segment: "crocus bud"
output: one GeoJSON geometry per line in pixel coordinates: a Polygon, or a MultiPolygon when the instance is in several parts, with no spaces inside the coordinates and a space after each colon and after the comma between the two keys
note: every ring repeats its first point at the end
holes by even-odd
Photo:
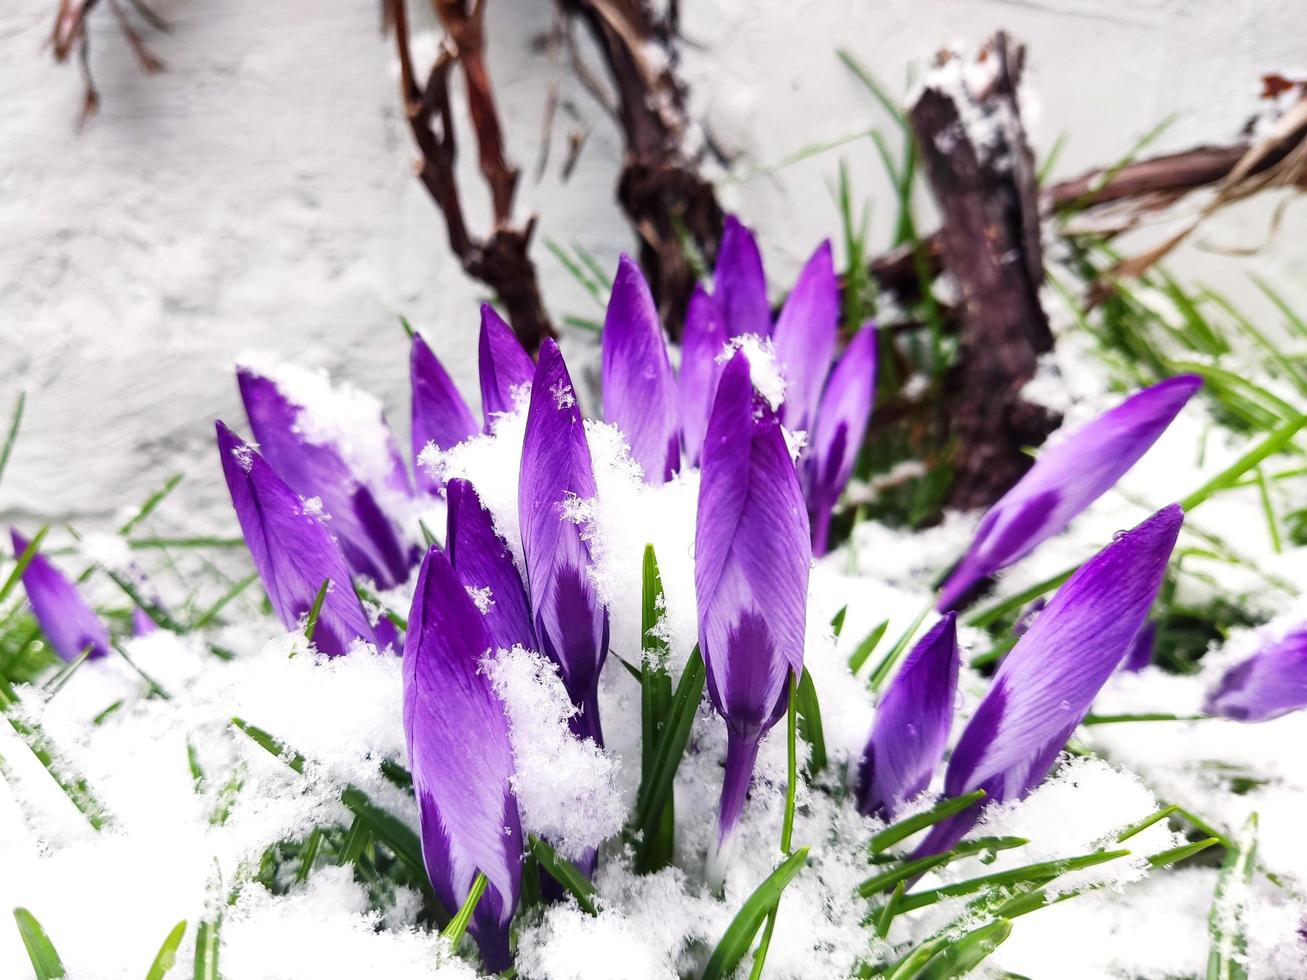
{"type": "Polygon", "coordinates": [[[324,581],[331,582],[321,606],[313,637],[314,644],[323,654],[344,654],[356,639],[376,643],[375,633],[351,583],[350,572],[335,541],[319,517],[305,506],[303,501],[256,451],[219,421],[215,424],[221,464],[245,541],[275,612],[287,629],[295,629],[310,610],[324,581]]]}
{"type": "Polygon", "coordinates": [[[1118,667],[1140,629],[1159,588],[1184,515],[1179,505],[1170,505],[1116,539],[1082,566],[1060,589],[1002,661],[987,692],[956,745],[945,773],[945,795],[952,797],[983,789],[987,794],[981,802],[935,826],[917,850],[918,856],[946,851],[974,825],[987,804],[1022,798],[1044,778],[1075,728],[1081,723],[1104,683],[1118,667]]]}
{"type": "MultiPolygon", "coordinates": [[[[411,408],[411,439],[412,457],[415,463],[428,444],[434,444],[437,449],[448,449],[477,434],[479,429],[469,407],[439,360],[419,333],[412,337],[410,356],[411,408]]],[[[440,480],[421,466],[416,466],[418,485],[430,494],[436,494],[440,488],[440,480]]]]}
{"type": "Polygon", "coordinates": [[[727,339],[749,334],[764,338],[770,336],[772,328],[764,271],[759,249],[752,233],[732,215],[726,215],[714,272],[714,293],[726,330],[727,339]]]}
{"type": "Polygon", "coordinates": [[[1216,687],[1207,696],[1205,710],[1209,713],[1240,721],[1253,722],[1266,721],[1307,706],[1307,627],[1300,627],[1289,632],[1281,639],[1263,648],[1225,673],[1216,687]]]}
{"type": "Polygon", "coordinates": [[[641,269],[625,254],[620,259],[609,302],[602,335],[602,382],[604,418],[625,434],[633,457],[643,470],[646,483],[663,484],[680,466],[680,427],[676,384],[655,303],[641,269]]]}
{"type": "Polygon", "coordinates": [[[786,383],[785,398],[780,410],[781,421],[790,431],[810,430],[830,367],[835,345],[839,314],[838,285],[834,271],[830,242],[825,240],[814,252],[801,271],[777,319],[773,334],[777,361],[786,383]]]}
{"type": "MultiPolygon", "coordinates": [[[[310,410],[287,397],[275,380],[246,367],[238,368],[239,389],[250,425],[263,457],[294,492],[306,499],[318,498],[350,568],[386,590],[406,581],[416,556],[378,499],[378,488],[352,469],[341,446],[316,434],[310,410]]],[[[376,420],[383,445],[369,447],[368,453],[386,461],[386,489],[407,491],[407,475],[383,419],[376,420]]]]}
{"type": "Polygon", "coordinates": [[[689,301],[682,338],[682,354],[678,381],[684,458],[687,465],[696,465],[699,461],[706,427],[721,370],[717,357],[721,354],[728,338],[716,302],[701,286],[696,286],[689,301]]]}
{"type": "Polygon", "coordinates": [[[707,684],[712,702],[727,724],[728,748],[719,822],[718,847],[724,846],[742,810],[760,741],[785,710],[788,677],[802,673],[808,576],[811,557],[807,516],[798,479],[777,417],[752,387],[747,356],[738,351],[726,366],[720,379],[704,445],[695,542],[695,575],[700,647],[707,667],[707,684]]]}
{"type": "MultiPolygon", "coordinates": [[[[88,657],[97,658],[106,655],[111,645],[107,627],[70,581],[44,556],[36,552],[21,577],[36,621],[59,657],[70,662],[89,649],[88,657]]],[[[15,529],[11,527],[11,538],[16,559],[29,547],[29,541],[15,529]]]]}
{"type": "Polygon", "coordinates": [[[813,552],[818,555],[826,553],[832,512],[853,472],[869,422],[874,401],[876,366],[876,329],[869,323],[854,337],[833,371],[820,402],[804,458],[807,498],[813,534],[813,552]]]}
{"type": "Polygon", "coordinates": [[[485,429],[489,431],[493,415],[514,412],[519,396],[530,384],[534,373],[535,365],[518,340],[514,332],[488,303],[481,306],[481,330],[479,344],[479,373],[485,429]]]}
{"type": "Polygon", "coordinates": [[[468,926],[488,971],[496,974],[510,966],[509,926],[520,896],[523,846],[519,809],[512,786],[514,766],[506,714],[481,663],[494,646],[484,620],[441,551],[432,546],[420,568],[403,654],[403,718],[409,762],[419,813],[423,859],[434,891],[449,912],[457,910],[467,897],[478,872],[485,874],[487,885],[468,926]]]}
{"type": "Polygon", "coordinates": [[[1118,481],[1157,440],[1202,383],[1195,375],[1180,375],[1143,390],[1069,434],[1065,439],[1041,453],[1027,474],[983,516],[968,552],[943,586],[937,608],[944,610],[960,604],[978,583],[1028,554],[1039,544],[1062,529],[1118,481]]]}
{"type": "Polygon", "coordinates": [[[536,645],[526,593],[509,547],[495,531],[491,514],[484,507],[471,483],[461,478],[451,480],[447,486],[447,520],[446,553],[455,572],[485,620],[487,630],[496,648],[510,649],[517,645],[534,650],[536,645]]]}
{"type": "Polygon", "coordinates": [[[911,651],[878,704],[871,734],[863,755],[858,792],[858,807],[861,812],[891,821],[901,805],[926,790],[946,748],[956,702],[959,662],[954,613],[946,614],[911,651]]]}
{"type": "Polygon", "coordinates": [[[519,517],[535,633],[543,653],[558,665],[565,687],[580,712],[571,719],[574,732],[602,743],[597,694],[599,674],[608,651],[609,633],[608,615],[591,578],[589,545],[583,533],[587,509],[596,496],[596,487],[582,418],[568,371],[555,341],[547,340],[542,346],[532,386],[520,467],[519,490],[519,517]]]}

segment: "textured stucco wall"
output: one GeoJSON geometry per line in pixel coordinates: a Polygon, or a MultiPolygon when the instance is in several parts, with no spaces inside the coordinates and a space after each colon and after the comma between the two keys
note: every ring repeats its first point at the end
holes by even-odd
{"type": "MultiPolygon", "coordinates": [[[[54,65],[45,44],[55,0],[7,0],[0,16],[0,413],[20,387],[30,395],[23,434],[0,491],[0,518],[31,524],[58,519],[99,527],[179,469],[189,476],[170,520],[231,526],[210,442],[214,416],[241,421],[229,368],[239,350],[260,346],[321,364],[382,396],[401,430],[407,410],[405,350],[396,312],[423,326],[441,355],[472,392],[476,287],[447,252],[441,220],[409,169],[414,155],[398,111],[392,53],[371,0],[154,0],[174,29],[150,41],[169,69],[158,77],[142,77],[106,9],[92,22],[94,68],[103,98],[102,113],[80,134],[75,127],[82,85],[75,67],[54,65]]],[[[764,168],[813,143],[877,125],[892,139],[892,126],[835,58],[836,47],[848,47],[898,90],[942,43],[968,45],[1002,25],[1029,43],[1032,138],[1041,149],[1068,133],[1059,173],[1114,159],[1167,114],[1179,116],[1158,147],[1226,140],[1253,107],[1258,74],[1307,62],[1297,0],[824,0],[810,3],[691,0],[682,4],[694,111],[717,144],[738,157],[737,175],[764,168]]],[[[534,180],[541,112],[551,74],[542,46],[552,6],[542,0],[493,0],[489,20],[492,67],[513,154],[524,170],[518,210],[541,214],[536,256],[553,313],[595,316],[599,311],[543,249],[544,238],[583,243],[608,264],[632,239],[611,198],[620,144],[611,124],[566,72],[562,92],[590,134],[578,168],[566,184],[556,174],[567,132],[558,129],[550,175],[534,180]]],[[[838,232],[833,183],[838,160],[847,159],[858,191],[871,196],[877,241],[889,233],[890,191],[867,141],[771,173],[723,182],[722,199],[759,227],[772,272],[788,276],[819,238],[838,232]]],[[[1302,299],[1304,218],[1292,208],[1275,242],[1258,258],[1232,261],[1189,247],[1177,264],[1242,296],[1252,265],[1302,299]]],[[[1215,222],[1199,238],[1209,245],[1248,246],[1264,240],[1273,204],[1257,202],[1215,222]]],[[[463,153],[474,226],[484,227],[484,197],[471,154],[463,153]]]]}

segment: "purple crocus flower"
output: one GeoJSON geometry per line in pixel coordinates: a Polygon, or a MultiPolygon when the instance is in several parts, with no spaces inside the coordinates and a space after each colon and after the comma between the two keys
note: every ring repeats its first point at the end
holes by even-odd
{"type": "Polygon", "coordinates": [[[597,695],[598,677],[609,648],[609,617],[591,578],[589,545],[583,534],[584,507],[596,497],[596,487],[583,422],[567,368],[556,343],[547,339],[541,348],[529,403],[519,477],[519,520],[536,636],[542,651],[559,666],[562,680],[579,712],[571,720],[573,732],[602,744],[597,695]]]}
{"type": "Polygon", "coordinates": [[[714,272],[715,297],[725,326],[727,339],[750,334],[767,338],[772,332],[771,316],[761,255],[753,234],[733,216],[726,215],[714,272]]]}
{"type": "Polygon", "coordinates": [[[1075,728],[1080,724],[1104,683],[1119,666],[1141,626],[1161,584],[1165,569],[1183,520],[1181,507],[1171,504],[1117,539],[1084,564],[1060,589],[1003,660],[988,691],[957,743],[946,770],[945,795],[953,797],[984,788],[986,799],[935,826],[916,852],[918,856],[947,851],[976,823],[985,805],[1021,798],[1043,779],[1075,728]]]}
{"type": "Polygon", "coordinates": [[[814,554],[821,555],[827,551],[830,521],[836,504],[851,476],[869,423],[874,399],[876,364],[876,329],[870,323],[855,335],[834,370],[821,398],[804,461],[807,500],[812,528],[814,554]]]}
{"type": "Polygon", "coordinates": [[[678,381],[681,409],[682,442],[685,461],[688,465],[698,465],[709,415],[722,367],[717,358],[722,352],[728,338],[716,301],[700,286],[696,285],[688,304],[682,339],[681,361],[678,381]]]}
{"type": "Polygon", "coordinates": [[[954,613],[948,613],[928,632],[907,657],[877,707],[873,728],[863,756],[858,789],[858,811],[892,821],[900,805],[925,791],[943,755],[953,719],[959,668],[959,658],[954,613]]]}
{"type": "MultiPolygon", "coordinates": [[[[294,492],[307,499],[318,497],[331,521],[332,530],[351,569],[371,579],[385,590],[405,582],[416,556],[378,500],[374,489],[353,472],[338,447],[330,443],[315,442],[306,437],[301,419],[304,408],[291,402],[273,380],[244,367],[237,369],[240,392],[256,442],[268,463],[294,492]]],[[[407,485],[398,451],[392,444],[386,450],[394,461],[387,483],[393,489],[401,479],[407,485]]]]}
{"type": "Polygon", "coordinates": [[[520,896],[523,850],[520,816],[511,781],[515,772],[506,713],[481,665],[494,645],[484,620],[440,549],[432,547],[421,565],[403,653],[403,717],[409,761],[419,812],[423,858],[433,887],[447,911],[457,910],[466,898],[479,871],[487,877],[487,888],[477,905],[469,927],[487,970],[496,973],[510,966],[509,926],[520,896]]]}
{"type": "Polygon", "coordinates": [[[603,328],[602,361],[603,412],[605,420],[620,429],[627,438],[633,459],[643,468],[646,483],[661,485],[680,467],[680,428],[676,380],[673,373],[662,328],[650,289],[640,268],[626,255],[620,256],[603,328]]]}
{"type": "Polygon", "coordinates": [[[515,333],[491,306],[484,303],[481,307],[481,329],[479,345],[479,373],[485,429],[489,430],[493,416],[514,411],[519,393],[531,383],[536,365],[521,345],[515,333]]]}
{"type": "Polygon", "coordinates": [[[1226,672],[1216,687],[1207,695],[1205,712],[1239,721],[1254,722],[1266,721],[1307,706],[1307,627],[1299,627],[1226,672]]]}
{"type": "Polygon", "coordinates": [[[275,612],[287,629],[295,629],[311,608],[324,580],[331,581],[319,614],[312,642],[323,654],[343,655],[357,638],[375,644],[376,635],[351,584],[350,572],[336,543],[319,517],[307,509],[303,501],[255,450],[220,421],[216,425],[220,461],[245,541],[275,612]]]}
{"type": "Polygon", "coordinates": [[[787,385],[780,415],[782,423],[791,430],[808,430],[816,416],[823,386],[829,372],[835,347],[839,315],[838,285],[834,271],[830,242],[825,240],[814,252],[801,271],[778,317],[772,334],[777,360],[787,385]]]}
{"type": "Polygon", "coordinates": [[[718,386],[704,444],[695,541],[695,578],[700,642],[711,700],[727,725],[728,749],[720,809],[718,847],[727,841],[742,811],[760,740],[785,710],[788,677],[802,673],[808,576],[811,557],[807,517],[797,475],[777,417],[752,387],[747,356],[738,351],[725,367],[718,386]]]}
{"type": "MultiPolygon", "coordinates": [[[[65,661],[74,661],[89,648],[88,658],[97,658],[107,655],[111,645],[109,630],[71,582],[44,556],[37,551],[22,575],[22,581],[37,622],[56,653],[65,661]]],[[[25,552],[30,542],[11,526],[11,538],[16,559],[25,552]]]]}
{"type": "Polygon", "coordinates": [[[1058,532],[1117,482],[1157,440],[1202,383],[1198,375],[1180,375],[1140,391],[1112,409],[1072,432],[1067,438],[1041,454],[1026,475],[985,514],[967,553],[942,588],[937,607],[942,611],[960,604],[977,584],[1028,554],[1041,542],[1058,532]]]}
{"type": "Polygon", "coordinates": [[[446,554],[458,577],[485,619],[486,627],[496,648],[511,648],[516,645],[534,650],[535,642],[527,596],[509,546],[495,531],[491,514],[484,507],[471,483],[462,479],[452,479],[447,486],[447,521],[446,554]]]}
{"type": "MultiPolygon", "coordinates": [[[[415,463],[428,444],[434,444],[437,449],[447,449],[477,434],[479,429],[466,402],[434,353],[418,333],[412,337],[410,356],[411,403],[411,439],[412,457],[415,463]]],[[[421,466],[415,466],[420,487],[433,496],[439,491],[442,482],[421,466]]]]}
{"type": "Polygon", "coordinates": [[[131,618],[132,632],[135,637],[145,636],[156,632],[158,628],[156,623],[144,610],[137,606],[132,609],[131,618]]]}

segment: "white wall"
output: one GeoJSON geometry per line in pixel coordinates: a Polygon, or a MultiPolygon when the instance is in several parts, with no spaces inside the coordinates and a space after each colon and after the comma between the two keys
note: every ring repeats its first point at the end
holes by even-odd
{"type": "MultiPolygon", "coordinates": [[[[380,35],[376,0],[154,0],[174,29],[150,42],[169,70],[144,78],[105,9],[92,21],[93,57],[104,108],[82,133],[76,130],[82,83],[74,66],[55,66],[45,43],[56,0],[5,0],[0,15],[0,414],[20,388],[30,396],[24,430],[0,491],[0,518],[29,526],[54,519],[101,526],[179,469],[189,474],[171,521],[232,527],[210,440],[214,416],[241,422],[229,363],[245,347],[267,347],[324,365],[383,396],[399,429],[407,412],[405,345],[394,314],[408,314],[473,394],[476,285],[467,281],[447,251],[441,219],[409,170],[414,156],[399,111],[390,44],[380,35]]],[[[716,142],[739,157],[736,174],[775,164],[803,146],[875,125],[891,136],[893,128],[834,56],[847,46],[896,90],[945,42],[968,45],[1003,25],[1030,44],[1029,92],[1039,112],[1030,122],[1038,148],[1068,133],[1060,173],[1114,159],[1169,112],[1180,116],[1158,147],[1227,140],[1252,108],[1259,73],[1303,63],[1299,0],[822,0],[685,0],[686,67],[696,113],[716,142]]],[[[544,238],[583,243],[609,264],[632,239],[611,199],[620,144],[612,126],[568,75],[562,86],[590,133],[579,167],[566,185],[556,178],[567,129],[556,133],[552,174],[537,184],[534,169],[549,68],[540,47],[552,6],[542,0],[490,0],[491,63],[513,154],[524,170],[518,209],[541,212],[537,259],[553,314],[599,312],[542,247],[544,238]]],[[[891,218],[889,190],[869,143],[864,141],[767,175],[723,183],[722,200],[759,227],[768,260],[786,278],[820,237],[838,233],[832,186],[839,158],[847,159],[858,191],[872,196],[878,241],[891,218]]],[[[1302,298],[1304,219],[1292,209],[1276,242],[1258,259],[1228,261],[1188,248],[1180,267],[1244,295],[1244,274],[1252,265],[1302,298]]],[[[1256,202],[1201,234],[1209,244],[1246,246],[1263,240],[1271,205],[1256,202]]],[[[474,227],[484,227],[484,197],[465,151],[474,227]]]]}

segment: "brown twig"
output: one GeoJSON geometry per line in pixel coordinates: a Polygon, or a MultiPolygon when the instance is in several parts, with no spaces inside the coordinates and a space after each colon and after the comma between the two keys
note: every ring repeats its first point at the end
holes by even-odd
{"type": "MultiPolygon", "coordinates": [[[[56,62],[64,63],[75,51],[84,77],[84,95],[80,124],[84,125],[98,110],[100,99],[90,67],[89,52],[88,18],[100,0],[60,0],[51,34],[51,44],[56,62]]],[[[149,75],[164,70],[164,64],[149,48],[118,0],[109,0],[109,7],[143,70],[149,75]]],[[[140,0],[131,0],[131,5],[138,15],[152,28],[161,32],[168,31],[168,24],[140,0]]]]}
{"type": "Polygon", "coordinates": [[[417,174],[444,216],[450,247],[468,274],[492,288],[503,303],[517,335],[527,349],[533,351],[554,332],[542,302],[535,267],[528,253],[536,219],[532,218],[521,229],[510,224],[518,171],[508,162],[484,53],[484,0],[432,0],[447,34],[424,84],[418,82],[410,48],[408,21],[404,0],[389,0],[389,19],[393,27],[400,65],[401,93],[409,126],[421,157],[417,174]],[[468,106],[479,149],[481,168],[491,192],[495,227],[487,238],[474,237],[468,229],[458,190],[455,168],[457,145],[448,76],[455,64],[461,65],[467,85],[468,106]]]}

